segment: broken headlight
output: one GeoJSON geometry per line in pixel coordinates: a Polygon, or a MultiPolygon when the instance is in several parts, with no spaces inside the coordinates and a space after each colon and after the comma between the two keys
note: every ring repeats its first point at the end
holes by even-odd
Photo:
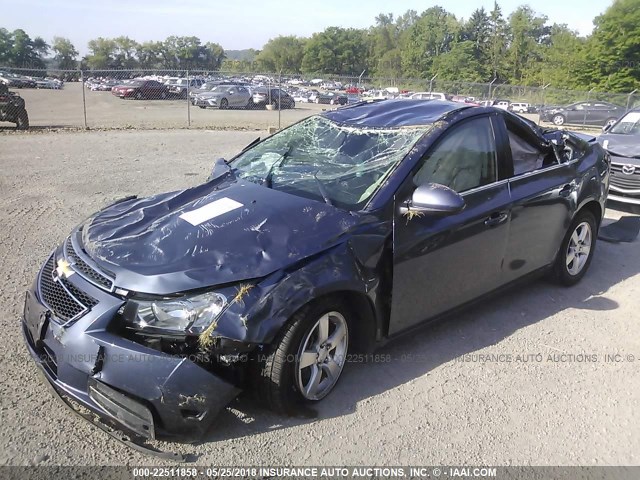
{"type": "Polygon", "coordinates": [[[187,334],[200,334],[216,320],[227,304],[227,300],[224,295],[214,292],[208,292],[203,294],[182,297],[174,299],[152,300],[128,300],[122,311],[122,315],[129,327],[138,330],[151,332],[182,335],[187,334]]]}

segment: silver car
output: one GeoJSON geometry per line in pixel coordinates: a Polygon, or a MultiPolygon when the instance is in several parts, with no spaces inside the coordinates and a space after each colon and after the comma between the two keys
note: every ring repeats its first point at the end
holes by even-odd
{"type": "Polygon", "coordinates": [[[252,95],[250,90],[243,86],[238,86],[220,85],[207,92],[198,95],[193,99],[193,104],[201,108],[217,108],[221,109],[234,108],[247,108],[251,106],[252,102],[252,95]]]}

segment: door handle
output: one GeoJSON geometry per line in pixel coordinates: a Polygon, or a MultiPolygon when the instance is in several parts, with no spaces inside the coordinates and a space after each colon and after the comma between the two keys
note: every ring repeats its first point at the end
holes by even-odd
{"type": "Polygon", "coordinates": [[[563,197],[567,197],[569,196],[575,191],[576,187],[576,183],[573,181],[570,183],[565,185],[560,189],[559,194],[559,195],[563,197]]]}
{"type": "Polygon", "coordinates": [[[501,212],[495,212],[493,213],[484,221],[485,225],[491,227],[496,226],[506,221],[508,217],[508,213],[503,211],[499,211],[501,212]]]}

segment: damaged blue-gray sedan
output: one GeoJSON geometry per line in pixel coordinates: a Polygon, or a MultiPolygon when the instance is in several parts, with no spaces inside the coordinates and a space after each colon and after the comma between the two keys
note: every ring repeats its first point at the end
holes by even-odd
{"type": "Polygon", "coordinates": [[[352,352],[368,352],[386,340],[442,316],[524,278],[550,272],[563,285],[572,285],[584,276],[591,262],[608,192],[609,157],[593,139],[557,130],[544,130],[506,111],[438,101],[387,100],[357,104],[311,117],[261,141],[252,143],[233,159],[216,161],[207,182],[189,189],[143,198],[125,198],[86,219],[48,256],[26,298],[22,328],[28,347],[53,389],[67,401],[84,407],[133,438],[197,439],[214,424],[216,415],[243,389],[255,391],[260,402],[280,412],[291,412],[300,404],[319,401],[333,390],[352,352]]]}

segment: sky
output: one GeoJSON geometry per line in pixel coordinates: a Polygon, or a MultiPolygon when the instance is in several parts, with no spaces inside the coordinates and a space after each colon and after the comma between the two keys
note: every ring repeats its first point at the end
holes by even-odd
{"type": "MultiPolygon", "coordinates": [[[[54,36],[68,37],[83,56],[87,51],[87,42],[93,38],[127,36],[137,41],[162,40],[171,35],[195,35],[205,42],[210,41],[219,43],[227,50],[251,48],[259,49],[271,38],[281,35],[309,36],[330,26],[362,28],[373,25],[378,13],[393,13],[398,16],[410,8],[420,13],[433,5],[440,5],[458,17],[467,19],[476,8],[484,7],[489,12],[493,7],[493,0],[458,0],[453,2],[444,0],[369,0],[365,1],[321,0],[313,3],[302,0],[282,0],[272,3],[259,0],[22,0],[0,0],[0,11],[4,12],[0,26],[12,30],[22,27],[31,37],[40,36],[50,43],[54,36]]],[[[594,18],[605,11],[613,0],[538,0],[531,2],[524,0],[498,0],[505,18],[520,5],[529,3],[537,13],[547,15],[550,22],[565,23],[583,36],[592,32],[594,18]]]]}

